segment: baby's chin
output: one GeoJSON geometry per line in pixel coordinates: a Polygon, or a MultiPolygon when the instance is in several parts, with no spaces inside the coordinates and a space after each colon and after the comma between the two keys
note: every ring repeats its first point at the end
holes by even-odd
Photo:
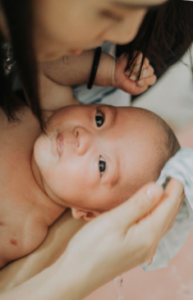
{"type": "Polygon", "coordinates": [[[35,162],[40,170],[40,171],[45,168],[46,168],[47,164],[51,157],[50,145],[50,141],[48,137],[44,134],[41,134],[36,141],[34,145],[33,152],[33,154],[35,162]]]}
{"type": "Polygon", "coordinates": [[[39,163],[41,166],[41,162],[43,158],[43,152],[46,147],[45,139],[43,138],[43,134],[41,134],[37,139],[34,145],[33,152],[33,156],[34,160],[38,167],[39,167],[39,163]]]}

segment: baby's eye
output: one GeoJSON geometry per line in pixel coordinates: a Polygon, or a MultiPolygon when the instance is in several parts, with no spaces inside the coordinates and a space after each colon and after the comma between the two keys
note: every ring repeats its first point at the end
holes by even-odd
{"type": "Polygon", "coordinates": [[[99,162],[99,170],[101,175],[105,172],[106,168],[106,163],[102,157],[100,155],[99,162]]]}
{"type": "Polygon", "coordinates": [[[103,125],[104,121],[104,116],[102,112],[98,111],[95,117],[95,119],[97,127],[101,127],[103,125]]]}

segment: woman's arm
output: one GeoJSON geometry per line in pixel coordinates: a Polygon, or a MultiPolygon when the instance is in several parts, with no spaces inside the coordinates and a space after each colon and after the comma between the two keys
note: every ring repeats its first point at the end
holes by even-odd
{"type": "MultiPolygon", "coordinates": [[[[102,52],[94,83],[94,84],[99,86],[106,87],[112,86],[123,90],[128,93],[135,95],[139,94],[145,91],[148,87],[156,82],[156,77],[154,74],[154,70],[149,64],[149,60],[145,58],[140,76],[140,80],[137,80],[141,66],[143,55],[142,57],[141,53],[134,63],[133,68],[131,65],[132,73],[129,69],[125,72],[126,66],[127,68],[128,56],[123,54],[119,59],[115,60],[113,57],[106,53],[102,52]]],[[[79,56],[75,56],[63,57],[56,61],[43,63],[39,66],[43,74],[52,81],[60,85],[67,86],[82,84],[88,83],[90,77],[93,61],[94,51],[85,51],[79,56]]]]}
{"type": "MultiPolygon", "coordinates": [[[[64,106],[78,104],[78,102],[74,99],[71,86],[73,85],[84,84],[88,83],[93,62],[94,51],[87,51],[77,57],[63,57],[56,61],[43,63],[39,65],[39,93],[41,101],[41,106],[43,110],[50,111],[54,111],[64,106]]],[[[139,82],[137,81],[142,59],[142,55],[136,60],[136,64],[131,75],[134,77],[128,78],[130,72],[124,72],[127,65],[128,56],[123,56],[116,60],[111,56],[105,53],[102,53],[99,64],[94,83],[96,85],[104,87],[112,86],[123,90],[128,93],[135,95],[142,93],[151,85],[155,83],[156,79],[153,68],[149,64],[149,60],[145,58],[139,82]],[[141,84],[143,80],[143,84],[141,84]]]]}
{"type": "MultiPolygon", "coordinates": [[[[43,63],[39,65],[39,73],[38,77],[39,81],[39,94],[42,111],[46,112],[46,118],[50,116],[53,112],[59,109],[64,106],[79,104],[79,103],[73,96],[71,85],[76,84],[87,83],[90,75],[92,64],[94,51],[85,51],[81,56],[75,57],[63,57],[56,61],[51,62],[43,63]]],[[[103,53],[101,57],[100,64],[98,69],[96,78],[95,83],[102,86],[106,86],[110,85],[110,74],[114,65],[114,59],[110,55],[103,53]]]]}
{"type": "Polygon", "coordinates": [[[28,280],[42,271],[46,268],[53,264],[61,255],[65,250],[69,241],[72,237],[85,223],[83,220],[73,220],[70,210],[68,210],[52,225],[44,242],[32,253],[25,257],[13,262],[1,270],[0,271],[0,293],[11,289],[19,285],[28,280]]]}
{"type": "Polygon", "coordinates": [[[183,186],[177,180],[171,180],[164,193],[161,187],[154,184],[147,185],[141,189],[132,197],[127,201],[118,207],[109,212],[103,214],[84,226],[71,240],[65,252],[56,263],[25,283],[1,295],[1,300],[24,299],[33,300],[57,300],[64,299],[69,300],[82,299],[100,286],[122,273],[144,262],[151,260],[156,250],[159,240],[170,228],[178,211],[183,199],[183,186]]]}
{"type": "MultiPolygon", "coordinates": [[[[94,50],[93,50],[83,52],[80,56],[66,56],[62,57],[56,61],[41,63],[40,67],[44,75],[56,83],[62,85],[68,86],[88,83],[92,67],[94,55],[94,50]]],[[[110,81],[112,71],[115,64],[115,59],[111,56],[103,52],[102,52],[99,64],[96,75],[95,84],[102,86],[110,86],[111,82],[110,81]]]]}

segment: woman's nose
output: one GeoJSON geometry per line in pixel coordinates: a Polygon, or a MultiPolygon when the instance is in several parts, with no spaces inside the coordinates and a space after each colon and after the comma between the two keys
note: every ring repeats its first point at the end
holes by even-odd
{"type": "Polygon", "coordinates": [[[136,36],[143,19],[146,12],[146,10],[142,9],[131,15],[133,16],[129,15],[128,17],[111,28],[105,33],[105,37],[103,37],[105,40],[114,42],[114,43],[122,45],[122,44],[126,44],[133,40],[136,36]]]}
{"type": "Polygon", "coordinates": [[[120,29],[115,29],[117,30],[112,31],[114,30],[109,30],[105,35],[103,38],[105,40],[110,41],[117,44],[122,45],[122,44],[126,44],[132,40],[133,36],[133,34],[131,37],[131,34],[124,34],[126,33],[118,30],[120,29]]]}
{"type": "Polygon", "coordinates": [[[87,130],[86,128],[80,127],[76,127],[74,130],[74,134],[76,138],[77,142],[77,146],[76,150],[78,155],[81,156],[87,153],[87,152],[90,148],[92,143],[92,133],[87,130]]]}

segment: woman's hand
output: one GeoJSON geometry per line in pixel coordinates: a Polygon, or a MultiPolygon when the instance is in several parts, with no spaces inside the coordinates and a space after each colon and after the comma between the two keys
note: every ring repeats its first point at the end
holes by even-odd
{"type": "Polygon", "coordinates": [[[153,67],[149,64],[149,60],[145,57],[139,81],[138,79],[139,73],[141,67],[142,59],[142,54],[140,53],[136,60],[134,62],[134,68],[132,65],[130,70],[125,71],[126,65],[127,67],[128,56],[124,54],[116,61],[113,72],[112,73],[112,81],[111,85],[115,87],[123,90],[128,93],[132,95],[137,95],[142,93],[147,90],[149,86],[155,84],[157,78],[155,76],[153,67]]]}
{"type": "Polygon", "coordinates": [[[71,268],[77,268],[77,272],[81,272],[81,265],[83,270],[87,270],[88,274],[88,281],[86,285],[87,290],[85,296],[100,286],[122,273],[144,262],[151,261],[155,253],[160,240],[172,226],[184,197],[182,184],[177,181],[172,179],[163,193],[162,187],[155,184],[150,184],[144,187],[126,202],[109,212],[105,213],[82,228],[74,237],[70,242],[64,255],[71,261],[71,268]]]}
{"type": "Polygon", "coordinates": [[[100,286],[104,284],[118,275],[144,262],[151,260],[155,252],[160,239],[171,227],[177,214],[184,197],[182,184],[172,178],[164,193],[161,187],[155,184],[150,184],[145,186],[126,202],[109,212],[105,213],[86,225],[73,237],[64,253],[57,262],[25,283],[1,295],[2,300],[22,299],[37,300],[53,300],[67,299],[69,300],[82,299],[100,286]]]}

